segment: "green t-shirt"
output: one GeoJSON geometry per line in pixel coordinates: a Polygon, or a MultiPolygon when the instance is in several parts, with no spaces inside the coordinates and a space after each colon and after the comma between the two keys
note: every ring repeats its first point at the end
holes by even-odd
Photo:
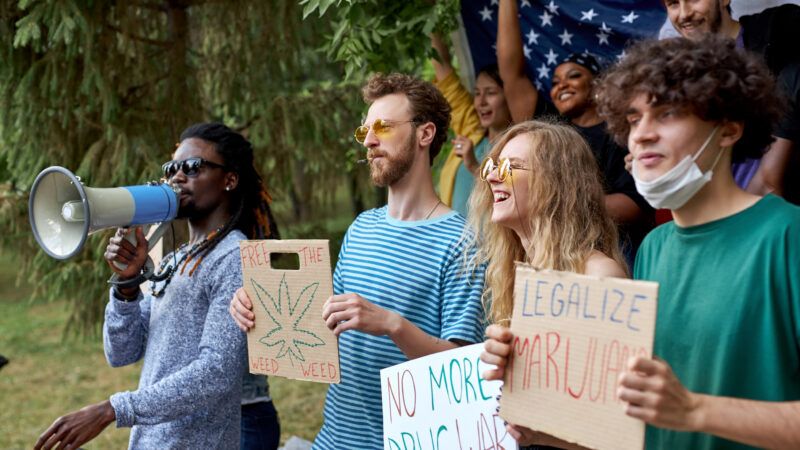
{"type": "MultiPolygon", "coordinates": [[[[471,193],[476,177],[461,163],[458,168],[454,182],[454,186],[451,207],[466,217],[468,210],[468,199],[471,193]]],[[[489,140],[486,136],[474,148],[475,157],[478,162],[482,163],[483,159],[490,149],[489,140]]]]}
{"type": "MultiPolygon", "coordinates": [[[[785,401],[800,400],[800,209],[770,194],[745,211],[719,220],[685,229],[671,222],[658,227],[645,238],[636,259],[634,273],[636,279],[660,282],[654,349],[654,354],[668,362],[677,376],[690,391],[714,395],[768,401],[785,401]]],[[[752,448],[706,434],[671,431],[647,426],[646,449],[727,449],[752,448]]]]}

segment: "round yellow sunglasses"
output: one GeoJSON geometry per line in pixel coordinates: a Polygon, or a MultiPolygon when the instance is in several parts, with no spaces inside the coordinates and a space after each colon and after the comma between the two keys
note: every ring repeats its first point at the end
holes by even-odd
{"type": "Polygon", "coordinates": [[[404,121],[384,119],[377,119],[370,125],[362,125],[357,128],[354,133],[354,138],[358,143],[363,144],[368,134],[370,129],[380,138],[385,137],[391,130],[394,124],[407,123],[413,123],[417,120],[408,120],[404,121]]]}
{"type": "Polygon", "coordinates": [[[482,181],[487,181],[488,176],[496,169],[498,170],[497,178],[501,182],[505,182],[506,179],[513,178],[512,174],[512,170],[531,170],[522,166],[512,164],[509,158],[505,158],[499,159],[499,165],[495,163],[494,159],[491,157],[486,157],[481,165],[479,176],[482,181]]]}

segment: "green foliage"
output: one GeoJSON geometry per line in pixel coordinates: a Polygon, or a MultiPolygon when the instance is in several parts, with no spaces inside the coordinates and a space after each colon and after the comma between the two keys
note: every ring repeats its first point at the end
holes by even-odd
{"type": "Polygon", "coordinates": [[[359,94],[360,77],[341,82],[342,64],[328,61],[318,50],[335,31],[329,19],[316,17],[302,18],[302,7],[295,1],[270,2],[254,1],[168,0],[158,1],[0,0],[0,104],[0,222],[4,230],[0,243],[4,250],[18,255],[18,267],[35,286],[37,296],[51,300],[67,298],[72,306],[71,322],[80,332],[96,332],[101,321],[109,271],[102,258],[109,233],[100,233],[88,241],[86,250],[66,264],[48,259],[34,244],[27,221],[27,192],[37,173],[49,165],[60,165],[75,171],[89,187],[132,185],[159,177],[160,164],[168,159],[181,130],[195,121],[221,121],[246,134],[255,146],[257,162],[273,197],[291,202],[291,221],[307,221],[317,205],[331,202],[338,186],[348,186],[352,195],[367,191],[364,170],[352,167],[354,144],[350,134],[365,110],[359,94]]]}
{"type": "Polygon", "coordinates": [[[345,63],[346,78],[362,75],[364,69],[383,72],[396,71],[417,71],[427,58],[432,56],[429,35],[435,31],[444,36],[456,29],[460,5],[460,0],[441,0],[434,2],[427,0],[394,1],[382,0],[302,0],[304,18],[312,17],[315,12],[322,18],[328,10],[335,10],[334,31],[323,47],[329,57],[345,63]]]}

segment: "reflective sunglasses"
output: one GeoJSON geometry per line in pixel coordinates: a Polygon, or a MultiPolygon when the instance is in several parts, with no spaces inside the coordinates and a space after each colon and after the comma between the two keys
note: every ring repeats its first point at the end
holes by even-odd
{"type": "Polygon", "coordinates": [[[215,168],[227,169],[227,166],[212,162],[199,157],[192,157],[181,161],[174,160],[166,162],[162,166],[164,177],[168,179],[171,178],[180,170],[188,177],[194,177],[198,175],[200,168],[205,166],[215,168]]]}
{"type": "Polygon", "coordinates": [[[508,178],[513,178],[512,174],[512,170],[531,170],[523,166],[516,164],[512,164],[509,158],[503,158],[499,160],[499,164],[498,166],[490,156],[484,159],[479,172],[479,176],[481,180],[486,181],[490,174],[496,169],[498,170],[497,178],[500,182],[504,182],[508,178]]]}
{"type": "Polygon", "coordinates": [[[412,120],[402,121],[383,119],[377,119],[370,125],[362,125],[357,128],[354,133],[354,136],[357,142],[363,144],[368,134],[371,128],[374,134],[380,138],[384,137],[389,133],[393,126],[393,124],[408,123],[415,123],[416,119],[412,120]]]}

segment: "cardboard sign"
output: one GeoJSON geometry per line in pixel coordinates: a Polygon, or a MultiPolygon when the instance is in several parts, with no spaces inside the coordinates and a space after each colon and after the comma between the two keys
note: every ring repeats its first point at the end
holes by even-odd
{"type": "Polygon", "coordinates": [[[256,325],[247,334],[250,373],[329,383],[338,383],[340,379],[338,347],[338,340],[331,330],[327,328],[322,316],[324,302],[333,294],[328,244],[328,240],[251,240],[240,242],[244,287],[253,304],[256,325]],[[273,269],[271,262],[272,255],[282,253],[296,254],[299,261],[299,270],[273,269]]]}
{"type": "Polygon", "coordinates": [[[482,363],[479,357],[483,349],[483,344],[474,344],[420,358],[381,370],[381,383],[384,438],[384,450],[413,450],[516,449],[516,443],[506,430],[496,411],[498,403],[496,398],[500,391],[501,381],[484,381],[480,374],[492,366],[482,363]]]}
{"type": "Polygon", "coordinates": [[[654,334],[658,283],[612,278],[601,278],[557,271],[538,271],[524,264],[518,264],[516,270],[513,313],[511,327],[514,339],[501,402],[501,416],[510,423],[522,425],[592,449],[643,450],[645,426],[643,422],[625,415],[622,402],[616,397],[617,377],[623,372],[629,357],[639,355],[651,358],[654,334]]]}

